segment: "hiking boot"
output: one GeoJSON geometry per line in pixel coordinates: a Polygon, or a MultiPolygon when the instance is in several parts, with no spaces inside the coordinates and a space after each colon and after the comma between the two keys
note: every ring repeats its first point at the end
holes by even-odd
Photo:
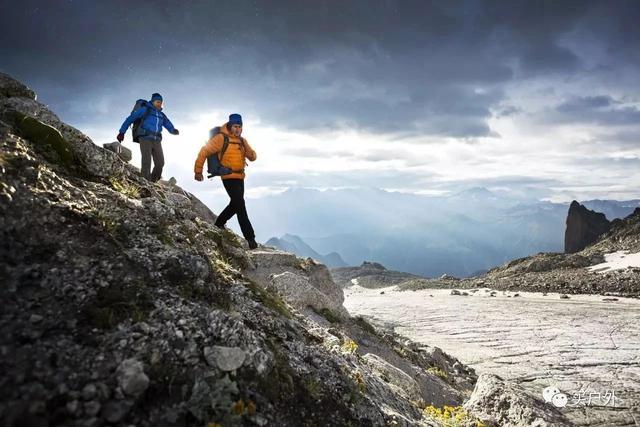
{"type": "Polygon", "coordinates": [[[248,239],[249,250],[250,249],[256,249],[258,246],[257,241],[256,243],[255,239],[248,239]]]}

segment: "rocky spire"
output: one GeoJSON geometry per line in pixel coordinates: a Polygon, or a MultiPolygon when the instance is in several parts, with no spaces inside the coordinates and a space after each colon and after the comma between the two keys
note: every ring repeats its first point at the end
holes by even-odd
{"type": "Polygon", "coordinates": [[[565,253],[574,253],[580,251],[592,243],[598,240],[598,238],[609,230],[610,224],[605,215],[588,209],[584,206],[574,200],[570,205],[566,222],[565,241],[564,249],[565,253]]]}

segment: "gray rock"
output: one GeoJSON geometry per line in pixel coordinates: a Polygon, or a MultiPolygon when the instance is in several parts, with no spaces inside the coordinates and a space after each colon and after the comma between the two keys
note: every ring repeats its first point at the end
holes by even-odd
{"type": "Polygon", "coordinates": [[[109,401],[103,406],[101,414],[108,422],[112,423],[116,423],[122,420],[130,410],[132,406],[132,403],[127,401],[109,401]]]}
{"type": "Polygon", "coordinates": [[[84,404],[84,413],[92,417],[97,415],[100,411],[101,406],[99,402],[97,401],[89,401],[84,404]]]}
{"type": "Polygon", "coordinates": [[[309,258],[302,260],[293,254],[272,248],[261,248],[248,253],[254,267],[246,269],[245,273],[257,282],[264,284],[270,289],[278,293],[289,303],[296,308],[301,309],[312,307],[317,310],[327,309],[339,317],[346,318],[348,314],[342,305],[344,301],[344,294],[342,288],[335,284],[328,269],[324,264],[320,264],[309,258]]]}
{"type": "Polygon", "coordinates": [[[130,396],[137,397],[144,393],[149,384],[149,379],[145,373],[144,374],[143,364],[135,359],[126,359],[119,365],[116,373],[119,385],[126,394],[130,396]]]}
{"type": "Polygon", "coordinates": [[[236,347],[212,346],[204,348],[204,355],[207,362],[210,366],[218,368],[223,371],[234,371],[241,367],[244,362],[247,355],[245,351],[240,348],[236,347]]]}
{"type": "Polygon", "coordinates": [[[590,210],[574,200],[570,205],[566,221],[566,226],[564,246],[565,253],[572,253],[580,251],[590,244],[598,240],[599,237],[604,234],[610,229],[611,225],[604,214],[590,210]]]}
{"type": "Polygon", "coordinates": [[[35,92],[22,83],[14,79],[10,76],[4,73],[0,73],[0,97],[20,97],[27,98],[35,100],[36,96],[35,92]]]}
{"type": "Polygon", "coordinates": [[[43,316],[36,314],[32,314],[29,319],[31,323],[38,323],[42,321],[43,320],[43,316]]]}
{"type": "Polygon", "coordinates": [[[81,393],[82,393],[82,398],[85,400],[89,400],[93,399],[96,395],[97,391],[95,384],[87,384],[83,389],[81,393]]]}
{"type": "Polygon", "coordinates": [[[115,141],[116,142],[107,143],[103,144],[103,148],[108,150],[117,154],[119,158],[125,162],[131,161],[132,157],[132,151],[128,148],[124,146],[119,142],[115,141]]]}
{"type": "Polygon", "coordinates": [[[73,401],[67,402],[66,407],[67,411],[72,415],[78,415],[79,413],[80,405],[79,401],[74,399],[73,401]]]}
{"type": "Polygon", "coordinates": [[[483,421],[487,421],[503,427],[559,427],[572,425],[554,406],[532,396],[528,394],[517,385],[507,382],[495,375],[486,373],[480,375],[471,396],[463,405],[466,410],[483,421]]]}
{"type": "Polygon", "coordinates": [[[368,363],[370,367],[380,375],[384,377],[385,381],[392,385],[397,393],[404,395],[409,401],[419,401],[423,396],[417,383],[413,378],[403,371],[399,369],[380,357],[374,354],[368,353],[363,356],[364,360],[368,363]]]}

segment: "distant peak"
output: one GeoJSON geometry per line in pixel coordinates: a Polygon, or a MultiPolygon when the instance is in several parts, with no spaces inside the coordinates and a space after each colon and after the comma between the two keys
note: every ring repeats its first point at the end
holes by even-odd
{"type": "Polygon", "coordinates": [[[479,187],[472,187],[461,191],[455,194],[458,196],[495,196],[495,194],[485,187],[477,186],[479,187]]]}
{"type": "Polygon", "coordinates": [[[361,265],[361,267],[370,267],[381,270],[386,270],[386,268],[382,265],[380,263],[374,262],[364,261],[361,265]]]}

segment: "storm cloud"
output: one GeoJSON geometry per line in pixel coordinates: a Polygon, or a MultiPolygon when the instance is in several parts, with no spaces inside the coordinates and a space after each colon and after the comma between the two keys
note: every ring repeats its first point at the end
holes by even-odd
{"type": "MultiPolygon", "coordinates": [[[[545,140],[555,139],[566,153],[582,154],[590,148],[574,144],[592,141],[599,148],[604,140],[623,150],[634,150],[640,112],[640,7],[636,1],[358,1],[322,1],[312,2],[276,1],[255,2],[167,1],[54,2],[26,0],[17,5],[3,2],[0,9],[4,24],[0,29],[0,69],[28,83],[66,120],[83,129],[96,129],[97,134],[114,133],[135,99],[161,90],[166,99],[166,110],[175,123],[192,123],[201,113],[221,121],[228,112],[239,111],[250,121],[285,132],[316,135],[319,141],[332,138],[331,133],[354,132],[363,135],[360,142],[378,136],[386,141],[434,146],[421,155],[406,147],[304,146],[291,147],[287,154],[311,160],[354,156],[371,163],[371,177],[386,159],[396,159],[406,166],[427,165],[433,159],[445,160],[441,168],[452,170],[447,157],[467,159],[461,168],[533,162],[530,152],[534,146],[546,150],[545,140]],[[475,143],[478,151],[469,151],[454,144],[475,143]],[[552,133],[556,126],[563,126],[563,133],[552,133]],[[514,158],[521,151],[527,160],[514,158]]],[[[557,158],[547,161],[539,157],[545,176],[532,177],[535,166],[519,182],[557,180],[558,175],[546,166],[562,167],[563,152],[557,158]]],[[[499,181],[500,171],[486,167],[476,173],[477,180],[499,181]]],[[[385,181],[399,183],[405,172],[399,167],[396,178],[385,168],[385,181]]],[[[346,170],[335,176],[360,183],[346,170]]],[[[427,176],[439,176],[435,163],[430,165],[427,176]]],[[[503,176],[514,176],[516,169],[503,170],[503,176]]],[[[604,155],[593,163],[606,164],[604,155]]]]}
{"type": "MultiPolygon", "coordinates": [[[[300,2],[121,2],[24,2],[19,6],[2,5],[3,23],[1,52],[5,69],[45,87],[44,95],[50,103],[61,104],[69,115],[95,114],[101,111],[73,107],[73,99],[109,94],[122,96],[130,91],[161,86],[171,93],[171,105],[190,106],[213,100],[240,105],[276,125],[310,131],[343,126],[375,131],[462,137],[491,135],[487,120],[505,97],[503,83],[553,73],[575,73],[588,66],[570,46],[573,35],[585,38],[589,23],[597,16],[599,25],[592,29],[608,35],[612,52],[628,51],[635,62],[639,55],[630,48],[629,40],[639,36],[632,17],[639,14],[633,2],[617,2],[604,8],[604,2],[567,1],[461,2],[314,2],[314,8],[300,2]]],[[[114,110],[118,101],[114,96],[103,107],[104,112],[114,110]]]]}

